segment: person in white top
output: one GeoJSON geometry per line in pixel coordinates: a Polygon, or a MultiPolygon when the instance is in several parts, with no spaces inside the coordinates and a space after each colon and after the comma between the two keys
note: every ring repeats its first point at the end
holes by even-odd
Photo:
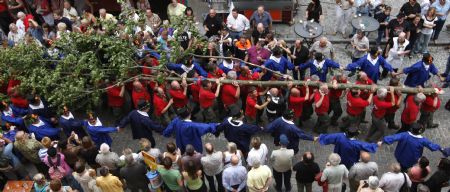
{"type": "Polygon", "coordinates": [[[275,181],[275,185],[276,183],[275,189],[278,191],[282,191],[282,186],[284,182],[286,192],[287,191],[291,191],[292,187],[290,180],[291,180],[292,168],[292,160],[294,156],[294,150],[292,149],[287,149],[286,147],[289,143],[288,137],[284,134],[282,134],[281,136],[280,134],[280,139],[279,144],[281,145],[280,149],[276,150],[273,150],[270,159],[272,163],[273,169],[273,174],[275,181]]]}
{"type": "Polygon", "coordinates": [[[72,22],[74,22],[78,20],[79,19],[78,15],[79,16],[76,10],[70,3],[70,1],[66,0],[64,3],[63,13],[63,17],[69,18],[72,22]]]}
{"type": "Polygon", "coordinates": [[[240,39],[238,38],[244,34],[250,27],[250,23],[248,19],[243,15],[238,13],[237,9],[233,9],[231,14],[227,17],[227,27],[230,31],[230,35],[233,40],[236,39],[240,39]]]}
{"type": "Polygon", "coordinates": [[[267,158],[268,150],[267,146],[263,143],[261,143],[261,139],[258,137],[254,137],[251,142],[252,148],[248,154],[247,161],[248,166],[252,168],[254,159],[259,159],[261,164],[261,165],[265,165],[266,160],[267,158]]]}
{"type": "Polygon", "coordinates": [[[410,50],[409,40],[406,39],[406,33],[402,32],[401,32],[398,37],[394,37],[393,40],[393,45],[391,49],[389,50],[388,57],[386,61],[391,64],[394,70],[402,69],[403,67],[402,68],[403,59],[405,55],[409,54],[410,50]]]}
{"type": "Polygon", "coordinates": [[[18,31],[22,31],[24,34],[26,31],[25,27],[24,22],[26,15],[22,12],[18,12],[17,15],[18,18],[16,22],[16,25],[18,29],[18,31]]]}
{"type": "Polygon", "coordinates": [[[436,25],[435,22],[439,19],[436,15],[436,8],[432,7],[428,9],[426,14],[422,16],[423,23],[423,27],[422,27],[420,36],[416,44],[414,52],[419,53],[428,53],[428,45],[430,40],[433,33],[433,29],[436,25]]]}
{"type": "Polygon", "coordinates": [[[404,184],[406,181],[406,184],[409,188],[411,185],[411,181],[408,175],[408,174],[401,172],[401,168],[399,163],[393,163],[390,168],[392,172],[388,172],[382,175],[378,186],[386,192],[398,192],[400,189],[404,184]]]}
{"type": "Polygon", "coordinates": [[[10,32],[8,34],[8,38],[9,44],[16,45],[21,42],[23,41],[25,33],[22,31],[18,30],[18,28],[15,23],[11,23],[9,26],[10,32]]]}
{"type": "Polygon", "coordinates": [[[336,17],[332,17],[336,22],[334,26],[333,36],[334,34],[335,36],[337,32],[341,32],[343,38],[346,38],[345,35],[346,28],[350,21],[353,11],[352,7],[355,1],[351,0],[336,0],[336,17]]]}
{"type": "Polygon", "coordinates": [[[236,156],[238,159],[238,165],[241,166],[242,164],[242,157],[244,156],[242,152],[238,148],[237,150],[237,145],[233,142],[229,142],[227,146],[227,148],[228,150],[223,152],[224,158],[224,169],[225,169],[231,166],[231,162],[232,156],[236,156]]]}

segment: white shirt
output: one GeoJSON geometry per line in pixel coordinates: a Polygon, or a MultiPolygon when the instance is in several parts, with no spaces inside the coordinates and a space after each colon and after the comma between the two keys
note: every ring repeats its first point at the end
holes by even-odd
{"type": "Polygon", "coordinates": [[[22,33],[25,33],[25,27],[24,22],[20,19],[19,18],[16,22],[16,25],[18,29],[18,31],[22,31],[22,33]]]}
{"type": "MultiPolygon", "coordinates": [[[[396,173],[388,172],[384,174],[383,175],[379,182],[379,187],[381,188],[386,192],[398,192],[404,182],[404,177],[403,173],[396,173]]],[[[405,174],[407,181],[408,186],[411,186],[411,182],[408,175],[405,172],[405,174]]]]}
{"type": "Polygon", "coordinates": [[[250,166],[254,165],[253,164],[253,160],[256,158],[258,158],[260,161],[261,165],[265,165],[266,160],[267,158],[268,150],[267,146],[263,143],[259,146],[261,147],[257,150],[254,148],[252,148],[248,154],[247,160],[247,164],[250,166]]]}
{"type": "Polygon", "coordinates": [[[234,18],[231,13],[227,18],[227,26],[231,31],[240,32],[245,31],[243,30],[248,30],[250,27],[250,23],[248,19],[243,15],[242,14],[238,14],[237,18],[234,18]]]}
{"type": "Polygon", "coordinates": [[[23,41],[25,33],[22,31],[19,30],[15,33],[11,31],[8,34],[8,39],[9,41],[13,41],[16,44],[21,43],[19,42],[23,41]]]}
{"type": "Polygon", "coordinates": [[[63,11],[63,17],[69,18],[72,21],[76,20],[75,19],[74,17],[78,18],[78,14],[75,8],[71,7],[68,9],[64,8],[63,11]]]}

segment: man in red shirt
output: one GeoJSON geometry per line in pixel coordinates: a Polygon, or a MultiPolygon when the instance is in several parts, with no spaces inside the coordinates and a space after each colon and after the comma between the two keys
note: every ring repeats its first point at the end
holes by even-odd
{"type": "Polygon", "coordinates": [[[421,104],[425,101],[426,97],[423,93],[418,93],[415,95],[408,95],[407,97],[405,106],[401,116],[402,127],[401,128],[397,133],[405,132],[410,130],[411,125],[417,121],[417,117],[419,113],[421,104]]]}
{"type": "Polygon", "coordinates": [[[332,83],[333,87],[330,91],[329,95],[330,99],[330,108],[328,113],[329,113],[333,112],[333,116],[331,118],[331,125],[335,126],[339,126],[337,122],[340,117],[341,116],[343,111],[342,109],[340,100],[343,94],[344,89],[337,89],[338,85],[339,84],[348,83],[347,78],[346,76],[341,73],[337,73],[333,78],[332,83]]]}
{"type": "Polygon", "coordinates": [[[113,82],[107,90],[108,104],[109,107],[111,107],[114,117],[116,117],[116,118],[121,116],[123,112],[124,98],[124,96],[125,88],[123,84],[112,84],[115,83],[115,80],[111,81],[113,82]]]}
{"type": "Polygon", "coordinates": [[[221,88],[221,84],[220,80],[224,79],[222,78],[218,79],[216,79],[217,88],[215,93],[213,93],[211,89],[212,87],[212,83],[208,80],[202,80],[201,85],[202,83],[202,87],[200,88],[199,95],[200,113],[203,118],[203,122],[207,123],[215,121],[217,116],[215,112],[214,111],[213,107],[215,99],[219,96],[221,88]]]}
{"type": "Polygon", "coordinates": [[[420,124],[426,128],[436,128],[440,125],[438,124],[433,123],[433,118],[435,110],[436,111],[440,108],[441,102],[441,101],[438,95],[444,93],[444,91],[440,89],[436,88],[435,87],[435,91],[432,95],[427,95],[425,100],[422,104],[420,111],[421,113],[419,121],[420,124]]]}
{"type": "MultiPolygon", "coordinates": [[[[373,85],[374,83],[367,75],[365,72],[361,71],[360,73],[359,71],[358,77],[355,83],[355,84],[360,85],[373,85]]],[[[366,100],[369,98],[370,92],[369,90],[363,90],[361,93],[360,97],[366,100]]],[[[362,116],[361,121],[363,123],[367,123],[367,121],[365,119],[366,115],[366,111],[364,110],[361,116],[362,116]]]]}
{"type": "Polygon", "coordinates": [[[142,101],[149,102],[150,100],[150,96],[147,90],[142,84],[139,80],[136,79],[133,83],[132,98],[132,99],[135,109],[138,109],[138,105],[137,107],[138,102],[142,100],[142,101]]]}
{"type": "MultiPolygon", "coordinates": [[[[403,99],[402,100],[403,94],[399,91],[395,91],[395,96],[394,94],[395,101],[395,105],[391,107],[386,110],[385,119],[387,121],[389,130],[390,129],[394,129],[397,130],[400,128],[395,122],[395,115],[397,110],[399,109],[403,99]]],[[[400,80],[397,78],[391,78],[390,83],[389,81],[389,86],[393,86],[395,87],[400,85],[400,80]]],[[[387,102],[391,102],[391,97],[387,97],[385,98],[387,102]]]]}
{"type": "Polygon", "coordinates": [[[169,91],[169,93],[172,99],[173,99],[173,103],[175,108],[175,110],[186,107],[188,103],[187,90],[187,84],[185,78],[183,78],[181,87],[178,81],[172,81],[171,84],[171,88],[169,91]]]}
{"type": "Polygon", "coordinates": [[[376,89],[376,85],[373,85],[369,95],[369,98],[365,99],[361,97],[361,95],[362,91],[358,89],[352,89],[347,95],[347,115],[343,120],[343,124],[341,128],[342,131],[344,131],[351,126],[354,126],[359,127],[360,124],[365,114],[364,112],[366,107],[369,106],[372,101],[373,97],[373,93],[376,89]]]}
{"type": "MultiPolygon", "coordinates": [[[[223,85],[222,90],[221,99],[223,104],[226,111],[230,111],[230,106],[235,105],[237,105],[240,109],[241,107],[241,102],[239,101],[240,95],[240,88],[239,84],[235,81],[231,84],[227,84],[223,85]]],[[[237,76],[236,72],[234,71],[229,71],[227,75],[227,79],[232,80],[236,80],[237,76]]]]}
{"type": "Polygon", "coordinates": [[[158,87],[155,89],[156,92],[153,97],[154,112],[155,120],[157,121],[164,126],[167,126],[170,122],[169,110],[173,103],[173,98],[169,100],[168,99],[162,88],[158,87]]]}
{"type": "Polygon", "coordinates": [[[288,109],[290,109],[294,111],[294,122],[299,126],[303,125],[302,124],[301,120],[300,122],[300,117],[302,116],[303,104],[306,100],[309,100],[309,96],[310,96],[309,92],[308,81],[305,85],[306,93],[304,97],[301,96],[301,93],[299,89],[295,87],[292,87],[292,84],[288,84],[288,89],[290,89],[288,104],[288,109]]]}
{"type": "Polygon", "coordinates": [[[201,80],[201,78],[195,70],[192,70],[187,73],[187,78],[199,78],[197,81],[193,82],[188,86],[189,94],[191,97],[189,104],[191,109],[191,114],[195,114],[192,116],[192,120],[197,121],[197,118],[196,120],[194,115],[198,113],[200,109],[199,102],[199,95],[201,80]]]}
{"type": "Polygon", "coordinates": [[[394,88],[390,87],[389,93],[391,94],[387,97],[391,97],[390,101],[386,101],[387,94],[388,92],[386,88],[381,88],[377,90],[377,94],[373,99],[373,105],[374,105],[372,113],[372,124],[371,126],[366,140],[369,142],[376,142],[380,140],[384,135],[384,132],[386,128],[386,122],[384,119],[386,112],[387,109],[394,106],[395,104],[395,97],[394,88]]]}
{"type": "Polygon", "coordinates": [[[250,124],[254,124],[256,123],[257,115],[257,110],[263,110],[269,103],[271,99],[269,98],[271,97],[266,97],[267,99],[263,104],[259,105],[257,103],[258,98],[259,94],[256,88],[257,87],[249,87],[248,91],[249,91],[246,101],[245,115],[246,123],[250,124]]]}
{"type": "Polygon", "coordinates": [[[328,85],[325,83],[321,83],[323,84],[320,84],[319,90],[315,92],[314,97],[314,103],[315,111],[318,117],[315,127],[316,129],[312,130],[316,133],[327,133],[327,130],[330,124],[330,118],[328,114],[330,104],[329,99],[329,92],[328,85]]]}
{"type": "MultiPolygon", "coordinates": [[[[317,89],[313,87],[309,87],[309,95],[310,93],[309,100],[304,101],[303,107],[301,119],[302,121],[306,121],[309,120],[314,111],[313,109],[314,95],[317,89]]],[[[320,80],[320,79],[317,75],[313,75],[310,77],[305,78],[305,80],[311,79],[310,80],[313,82],[319,82],[320,80]]],[[[306,87],[302,86],[304,87],[301,87],[302,96],[306,96],[306,87]]]]}

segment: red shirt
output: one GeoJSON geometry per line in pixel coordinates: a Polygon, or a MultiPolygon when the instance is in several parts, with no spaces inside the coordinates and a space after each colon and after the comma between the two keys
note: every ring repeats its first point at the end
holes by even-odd
{"type": "Polygon", "coordinates": [[[3,12],[8,10],[8,8],[6,2],[8,1],[4,0],[4,2],[2,3],[0,3],[0,12],[3,12]]]}
{"type": "MultiPolygon", "coordinates": [[[[309,87],[309,91],[310,97],[309,97],[310,99],[305,101],[305,104],[312,104],[314,100],[313,101],[315,93],[315,88],[311,87],[309,87]]],[[[301,86],[300,88],[301,94],[304,98],[306,95],[306,87],[304,86],[301,86]]]]}
{"type": "Polygon", "coordinates": [[[414,99],[414,95],[409,95],[406,101],[406,105],[402,113],[401,118],[402,122],[406,124],[411,124],[415,122],[419,113],[419,108],[420,106],[415,103],[414,99]]]}
{"type": "Polygon", "coordinates": [[[192,97],[192,101],[196,102],[197,104],[199,101],[199,96],[200,84],[199,86],[197,82],[196,84],[194,84],[190,85],[190,90],[192,97]]]}
{"type": "MultiPolygon", "coordinates": [[[[344,90],[345,89],[335,89],[331,88],[329,94],[330,99],[335,100],[341,99],[339,98],[341,97],[344,90]]],[[[338,81],[338,83],[347,83],[347,80],[343,80],[345,81],[338,81]]],[[[333,77],[333,80],[335,80],[335,77],[333,77]]]]}
{"type": "MultiPolygon", "coordinates": [[[[360,96],[362,98],[366,100],[368,99],[370,94],[369,90],[362,90],[360,96]]],[[[372,80],[368,78],[368,80],[364,82],[362,81],[356,81],[355,85],[356,84],[363,85],[372,85],[373,83],[373,81],[372,80]]]]}
{"type": "Polygon", "coordinates": [[[218,68],[214,73],[212,73],[208,72],[207,78],[218,78],[222,77],[223,73],[224,74],[223,70],[218,68]]]}
{"type": "Polygon", "coordinates": [[[169,93],[173,99],[173,103],[176,109],[177,108],[182,108],[186,106],[188,102],[188,99],[186,95],[185,96],[183,90],[179,89],[179,90],[170,89],[169,92],[169,93]]]}
{"type": "MultiPolygon", "coordinates": [[[[320,107],[313,106],[315,107],[315,111],[317,115],[324,115],[328,113],[329,107],[329,95],[327,94],[323,97],[322,103],[320,107]]],[[[314,95],[314,103],[316,103],[320,100],[321,96],[320,92],[318,90],[314,95]]]]}
{"type": "Polygon", "coordinates": [[[256,119],[257,111],[256,107],[255,107],[257,103],[257,102],[256,98],[252,97],[254,96],[248,95],[246,101],[246,106],[245,115],[254,119],[256,119]]]}
{"type": "MultiPolygon", "coordinates": [[[[395,105],[391,107],[386,110],[386,113],[389,114],[394,114],[399,108],[399,106],[395,105]]],[[[396,105],[399,99],[399,95],[395,94],[394,93],[395,103],[396,105]]],[[[389,96],[385,98],[386,102],[391,102],[391,96],[390,98],[389,96]]]]}
{"type": "Polygon", "coordinates": [[[425,100],[422,104],[421,109],[427,112],[434,112],[438,109],[440,108],[441,102],[440,98],[437,95],[427,95],[425,100]],[[436,107],[433,107],[434,100],[437,96],[438,97],[437,102],[437,103],[436,107]]]}
{"type": "MultiPolygon", "coordinates": [[[[385,100],[381,100],[377,97],[379,96],[374,96],[373,101],[374,106],[373,111],[375,117],[379,119],[380,119],[384,117],[386,113],[386,110],[392,107],[392,105],[390,101],[389,102],[385,100]]],[[[387,97],[390,97],[390,95],[387,95],[387,97]]]]}
{"type": "Polygon", "coordinates": [[[366,100],[360,97],[353,97],[350,91],[347,95],[347,112],[349,115],[356,116],[361,115],[361,114],[364,110],[370,103],[366,100]]]}
{"type": "Polygon", "coordinates": [[[108,106],[113,107],[122,107],[124,103],[124,98],[120,96],[121,88],[122,87],[114,86],[108,89],[107,88],[108,106]]]}
{"type": "Polygon", "coordinates": [[[152,57],[150,62],[149,63],[145,62],[144,61],[143,66],[146,66],[144,67],[142,69],[142,73],[145,74],[151,75],[152,73],[152,69],[146,68],[145,67],[152,67],[157,66],[159,65],[159,61],[156,59],[152,57]]]}
{"type": "Polygon", "coordinates": [[[288,108],[294,111],[295,117],[297,117],[297,118],[301,116],[303,108],[303,104],[305,101],[305,97],[296,96],[292,96],[292,94],[289,98],[288,108]]]}
{"type": "Polygon", "coordinates": [[[132,94],[132,98],[134,105],[135,108],[137,108],[137,105],[140,100],[143,100],[149,102],[150,100],[150,96],[146,89],[144,89],[139,92],[138,92],[133,89],[132,94]]]}
{"type": "Polygon", "coordinates": [[[239,99],[235,97],[237,91],[237,87],[231,84],[226,84],[221,87],[223,87],[221,91],[222,91],[221,97],[222,101],[225,106],[229,106],[236,103],[238,100],[239,99]]]}
{"type": "Polygon", "coordinates": [[[159,96],[157,95],[159,94],[154,94],[153,101],[154,108],[154,112],[156,116],[161,116],[162,114],[162,110],[167,106],[168,102],[163,98],[159,96]]]}
{"type": "Polygon", "coordinates": [[[202,88],[200,88],[199,95],[200,103],[200,107],[203,108],[207,108],[212,106],[216,97],[214,93],[209,90],[206,90],[202,88]]]}

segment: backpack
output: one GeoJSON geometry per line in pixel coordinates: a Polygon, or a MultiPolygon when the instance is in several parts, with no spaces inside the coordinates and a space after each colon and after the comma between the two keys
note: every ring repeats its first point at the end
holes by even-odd
{"type": "Polygon", "coordinates": [[[57,160],[56,164],[53,164],[53,162],[49,156],[47,156],[49,165],[50,165],[49,172],[50,178],[53,179],[61,179],[65,176],[67,172],[61,165],[61,159],[60,154],[57,154],[57,160]]]}
{"type": "Polygon", "coordinates": [[[408,185],[406,175],[405,173],[402,173],[404,178],[404,181],[399,191],[400,192],[408,192],[412,191],[410,189],[410,187],[408,187],[408,185]]]}

